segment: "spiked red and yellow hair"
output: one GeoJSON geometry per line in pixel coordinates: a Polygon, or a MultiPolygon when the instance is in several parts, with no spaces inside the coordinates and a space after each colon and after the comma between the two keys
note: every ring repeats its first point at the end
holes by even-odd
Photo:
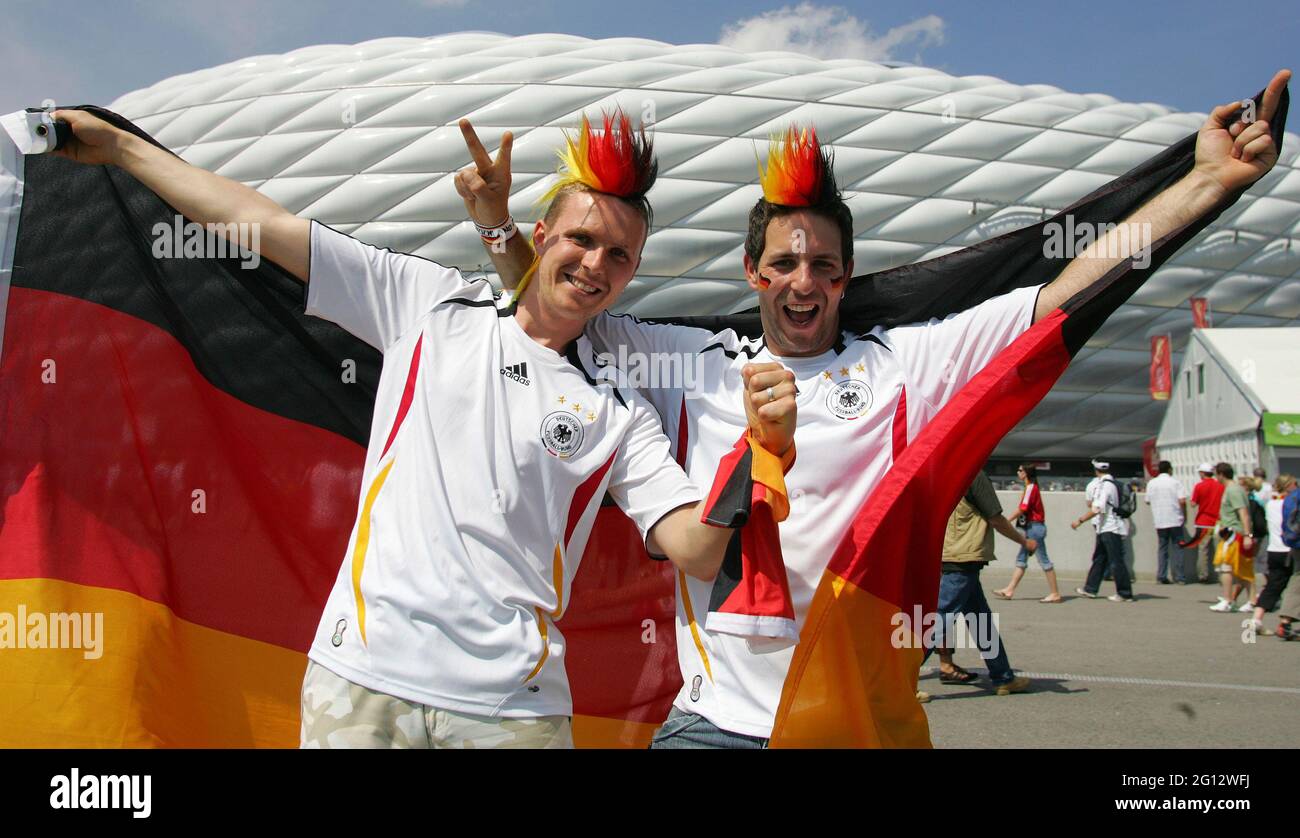
{"type": "Polygon", "coordinates": [[[577,138],[566,135],[566,146],[558,152],[560,159],[559,178],[541,199],[541,203],[549,203],[564,187],[579,184],[595,191],[634,201],[644,198],[656,179],[658,166],[653,153],[653,142],[647,137],[644,127],[634,131],[629,117],[619,109],[613,115],[603,114],[603,131],[594,131],[584,113],[577,138]]]}
{"type": "MultiPolygon", "coordinates": [[[[557,152],[560,159],[557,180],[538,201],[539,205],[548,206],[565,190],[575,186],[615,196],[636,206],[649,226],[651,218],[650,209],[646,196],[657,178],[657,163],[653,151],[653,143],[642,127],[634,131],[629,117],[617,108],[613,115],[603,114],[603,131],[595,131],[584,113],[577,137],[565,135],[566,145],[557,152]]],[[[516,288],[513,298],[518,301],[534,276],[540,263],[536,256],[516,288]]]]}
{"type": "Polygon", "coordinates": [[[833,182],[830,172],[830,162],[823,153],[812,126],[801,128],[792,124],[783,135],[775,133],[770,139],[769,153],[766,169],[759,163],[759,178],[765,200],[770,203],[783,206],[800,207],[816,205],[824,201],[823,190],[828,181],[833,182]]]}

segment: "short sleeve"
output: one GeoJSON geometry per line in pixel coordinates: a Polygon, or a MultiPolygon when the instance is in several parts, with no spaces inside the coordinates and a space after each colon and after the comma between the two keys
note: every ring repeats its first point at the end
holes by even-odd
{"type": "Polygon", "coordinates": [[[1092,507],[1094,511],[1100,514],[1104,514],[1108,507],[1118,507],[1118,491],[1113,482],[1109,480],[1104,480],[1099,483],[1092,502],[1092,507]]]}
{"type": "Polygon", "coordinates": [[[1002,514],[1003,510],[990,479],[984,472],[979,472],[966,495],[967,499],[983,518],[988,519],[1002,514]]]}
{"type": "Polygon", "coordinates": [[[913,392],[935,408],[945,403],[1003,349],[1030,328],[1039,291],[1042,286],[1031,286],[992,298],[976,306],[943,319],[901,326],[888,330],[887,337],[902,365],[908,383],[909,401],[913,392]]]}
{"type": "Polygon", "coordinates": [[[369,245],[313,220],[311,227],[311,254],[305,313],[333,322],[381,351],[386,350],[441,298],[468,285],[459,271],[422,258],[369,245]]]}
{"type": "Polygon", "coordinates": [[[630,427],[616,454],[608,487],[609,494],[634,523],[644,541],[655,524],[665,515],[680,506],[697,503],[703,496],[670,455],[668,439],[662,431],[658,417],[641,396],[628,392],[628,405],[633,417],[630,427]]]}
{"type": "Polygon", "coordinates": [[[1022,496],[1022,499],[1018,507],[1021,512],[1031,512],[1034,508],[1034,494],[1039,491],[1036,484],[1030,483],[1022,496]]]}

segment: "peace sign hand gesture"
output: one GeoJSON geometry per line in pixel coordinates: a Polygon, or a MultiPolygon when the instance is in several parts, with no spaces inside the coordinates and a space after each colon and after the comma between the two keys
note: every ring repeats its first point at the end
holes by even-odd
{"type": "Polygon", "coordinates": [[[455,188],[464,201],[469,216],[477,224],[484,227],[494,227],[503,224],[509,216],[508,204],[511,182],[510,162],[513,137],[511,132],[504,133],[495,161],[491,158],[468,120],[462,118],[459,123],[466,145],[474,162],[456,174],[454,180],[455,188]]]}
{"type": "Polygon", "coordinates": [[[1270,124],[1291,75],[1290,70],[1280,70],[1275,75],[1264,92],[1259,112],[1255,115],[1253,101],[1227,103],[1214,109],[1199,131],[1195,155],[1195,169],[1212,178],[1228,195],[1249,186],[1269,171],[1278,160],[1278,150],[1270,132],[1270,124]],[[1239,119],[1230,123],[1235,112],[1245,107],[1239,119]]]}

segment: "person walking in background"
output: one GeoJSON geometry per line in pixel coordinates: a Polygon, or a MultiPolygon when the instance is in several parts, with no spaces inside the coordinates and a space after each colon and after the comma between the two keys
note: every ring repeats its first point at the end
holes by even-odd
{"type": "MultiPolygon", "coordinates": [[[[1087,513],[1091,513],[1101,479],[1095,473],[1093,478],[1086,484],[1084,492],[1085,510],[1087,513]]],[[[1113,581],[1111,569],[1108,564],[1104,569],[1103,574],[1103,581],[1113,581]]]]}
{"type": "Polygon", "coordinates": [[[1274,492],[1266,507],[1268,535],[1267,542],[1267,572],[1265,584],[1255,604],[1252,620],[1255,632],[1267,635],[1274,633],[1263,629],[1263,615],[1275,609],[1294,572],[1293,552],[1283,539],[1283,510],[1287,497],[1296,492],[1296,480],[1292,475],[1282,474],[1277,477],[1273,485],[1274,492]]]}
{"type": "Polygon", "coordinates": [[[1111,476],[1109,462],[1093,460],[1096,479],[1090,494],[1092,498],[1091,511],[1085,516],[1071,523],[1072,530],[1093,519],[1096,532],[1096,543],[1085,587],[1075,588],[1077,594],[1090,599],[1097,598],[1105,569],[1110,566],[1114,577],[1117,593],[1107,598],[1115,602],[1135,602],[1128,572],[1123,559],[1123,539],[1128,531],[1128,520],[1119,514],[1121,500],[1119,488],[1111,476]]]}
{"type": "Polygon", "coordinates": [[[1147,484],[1145,500],[1151,509],[1154,528],[1157,536],[1157,584],[1186,584],[1182,547],[1178,545],[1185,540],[1184,524],[1186,517],[1187,490],[1172,474],[1172,463],[1162,459],[1158,464],[1158,475],[1147,484]]]}
{"type": "MultiPolygon", "coordinates": [[[[1016,475],[1025,484],[1020,503],[1017,525],[1025,531],[1025,537],[1037,543],[1037,549],[1034,553],[1046,577],[1050,590],[1049,594],[1039,601],[1045,603],[1059,603],[1063,601],[1058,589],[1056,574],[1047,552],[1045,544],[1046,529],[1045,522],[1045,510],[1035,468],[1031,465],[1020,465],[1016,475]]],[[[1023,545],[1016,558],[1014,571],[1010,582],[1005,588],[993,590],[993,594],[1002,599],[1013,599],[1016,589],[1026,573],[1029,550],[1023,545]]]]}
{"type": "Polygon", "coordinates": [[[1218,612],[1231,612],[1243,585],[1253,585],[1254,574],[1253,561],[1256,546],[1249,509],[1248,493],[1234,480],[1234,468],[1224,461],[1215,465],[1215,477],[1224,487],[1218,520],[1216,525],[1219,538],[1214,560],[1215,568],[1219,573],[1223,592],[1210,610],[1218,612]]]}
{"type": "MultiPolygon", "coordinates": [[[[942,552],[942,569],[938,602],[938,618],[933,646],[927,649],[926,657],[936,649],[940,655],[940,682],[963,684],[974,682],[979,676],[956,665],[952,659],[951,637],[945,637],[945,630],[963,617],[974,617],[976,624],[972,633],[988,668],[989,677],[995,693],[1001,696],[1025,691],[1031,683],[1027,677],[1016,675],[1010,664],[980,582],[979,573],[994,558],[994,529],[1032,553],[1038,546],[1032,539],[1022,536],[1005,517],[993,486],[987,475],[981,471],[949,517],[942,552]]],[[[927,693],[918,691],[916,700],[924,702],[931,698],[927,693]]]]}
{"type": "Polygon", "coordinates": [[[1215,535],[1215,526],[1218,519],[1223,493],[1223,484],[1214,478],[1214,467],[1207,462],[1201,464],[1198,469],[1200,480],[1193,489],[1191,500],[1197,507],[1197,513],[1194,524],[1196,531],[1192,540],[1180,546],[1186,547],[1195,547],[1197,551],[1197,581],[1203,584],[1212,583],[1213,560],[1217,539],[1215,535]]]}

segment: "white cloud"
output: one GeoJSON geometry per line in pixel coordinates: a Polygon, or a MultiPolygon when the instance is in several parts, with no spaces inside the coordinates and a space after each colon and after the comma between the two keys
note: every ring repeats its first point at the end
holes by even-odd
{"type": "Polygon", "coordinates": [[[817,6],[809,1],[787,6],[725,26],[718,43],[746,52],[770,50],[792,51],[823,59],[849,58],[882,61],[896,58],[900,50],[914,47],[918,53],[921,48],[944,43],[944,20],[936,15],[927,15],[879,34],[874,33],[867,22],[859,19],[841,6],[817,6]]]}

